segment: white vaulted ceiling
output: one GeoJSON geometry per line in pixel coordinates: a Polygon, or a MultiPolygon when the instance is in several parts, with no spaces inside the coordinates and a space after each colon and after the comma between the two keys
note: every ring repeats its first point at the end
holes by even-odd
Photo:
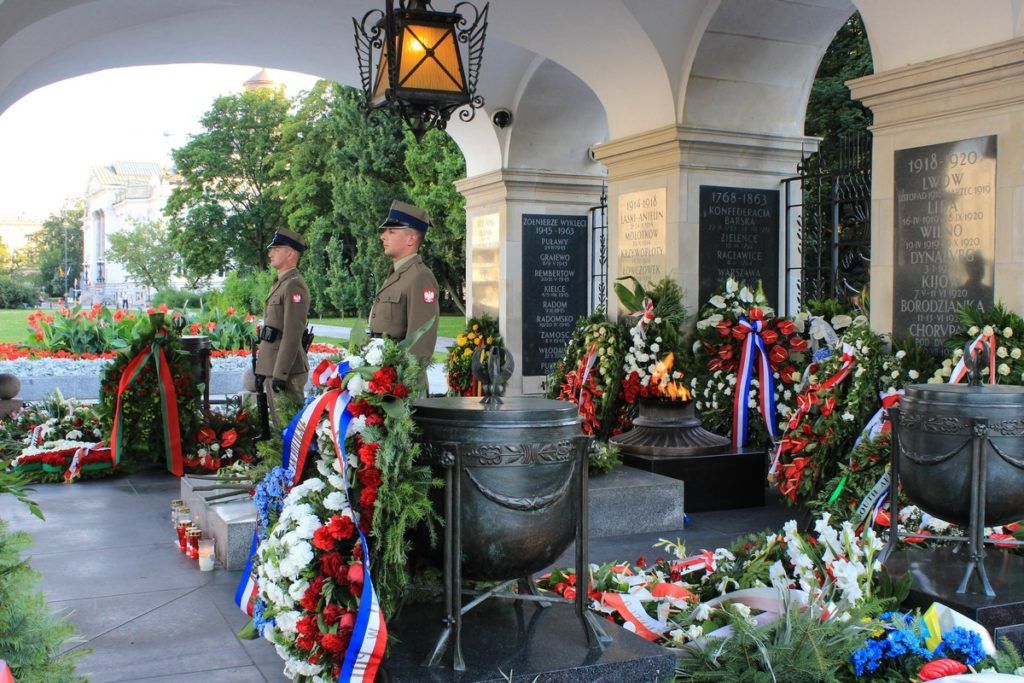
{"type": "MultiPolygon", "coordinates": [[[[448,129],[466,154],[470,176],[509,166],[579,173],[600,172],[584,155],[589,145],[674,125],[742,132],[801,136],[807,97],[817,65],[838,27],[859,8],[870,36],[877,71],[1015,38],[1023,31],[1022,0],[632,0],[491,0],[490,24],[480,83],[488,108],[469,124],[454,120],[448,129]],[[501,131],[490,124],[490,112],[500,106],[514,111],[515,124],[501,131]]],[[[304,72],[350,84],[357,84],[351,19],[383,4],[380,0],[7,0],[0,3],[0,112],[34,89],[63,79],[112,67],[193,62],[247,64],[304,72]]],[[[439,9],[454,3],[437,0],[439,9]]]]}

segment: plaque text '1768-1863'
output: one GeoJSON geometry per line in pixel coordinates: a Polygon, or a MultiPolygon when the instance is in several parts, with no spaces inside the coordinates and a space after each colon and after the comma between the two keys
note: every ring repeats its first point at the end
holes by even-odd
{"type": "Polygon", "coordinates": [[[990,308],[993,302],[996,165],[996,139],[995,135],[895,151],[895,220],[893,318],[893,335],[912,338],[937,351],[944,340],[958,330],[957,310],[968,305],[990,308]]]}

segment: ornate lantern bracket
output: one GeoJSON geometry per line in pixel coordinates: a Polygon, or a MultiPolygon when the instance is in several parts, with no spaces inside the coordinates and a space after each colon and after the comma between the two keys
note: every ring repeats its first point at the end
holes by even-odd
{"type": "Polygon", "coordinates": [[[431,128],[444,129],[453,112],[460,108],[459,117],[463,122],[472,120],[485,101],[476,92],[486,33],[489,3],[479,10],[469,2],[458,2],[450,13],[432,10],[430,0],[386,0],[385,10],[369,10],[360,21],[353,18],[356,54],[362,88],[368,109],[387,108],[400,115],[418,140],[431,128]]]}

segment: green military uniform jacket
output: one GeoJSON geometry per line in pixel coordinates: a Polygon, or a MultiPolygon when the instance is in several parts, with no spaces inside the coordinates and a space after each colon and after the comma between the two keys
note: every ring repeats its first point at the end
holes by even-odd
{"type": "Polygon", "coordinates": [[[399,264],[376,293],[369,319],[370,332],[376,334],[385,334],[394,339],[401,340],[418,329],[433,317],[434,323],[409,350],[420,360],[424,368],[428,365],[437,339],[439,308],[438,297],[439,293],[437,280],[418,254],[414,254],[399,264]]]}
{"type": "Polygon", "coordinates": [[[264,325],[280,330],[280,335],[275,342],[261,341],[255,374],[286,380],[309,372],[308,358],[301,344],[302,335],[306,328],[309,308],[309,290],[303,278],[296,269],[289,269],[277,276],[265,304],[264,325]]]}

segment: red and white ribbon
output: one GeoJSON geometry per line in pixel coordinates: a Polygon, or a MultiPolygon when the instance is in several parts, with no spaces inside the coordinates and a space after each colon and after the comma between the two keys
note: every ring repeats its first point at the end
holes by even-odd
{"type": "Polygon", "coordinates": [[[967,374],[966,360],[968,355],[973,356],[981,352],[981,345],[987,342],[989,349],[989,384],[996,384],[996,370],[997,362],[996,352],[997,348],[995,336],[982,333],[971,342],[966,353],[961,357],[954,367],[951,375],[948,381],[949,384],[955,384],[961,382],[967,374]]]}
{"type": "Polygon", "coordinates": [[[646,326],[655,319],[655,314],[654,303],[652,299],[645,298],[642,310],[633,312],[629,315],[641,315],[634,329],[639,332],[641,338],[646,338],[646,326]]]}

